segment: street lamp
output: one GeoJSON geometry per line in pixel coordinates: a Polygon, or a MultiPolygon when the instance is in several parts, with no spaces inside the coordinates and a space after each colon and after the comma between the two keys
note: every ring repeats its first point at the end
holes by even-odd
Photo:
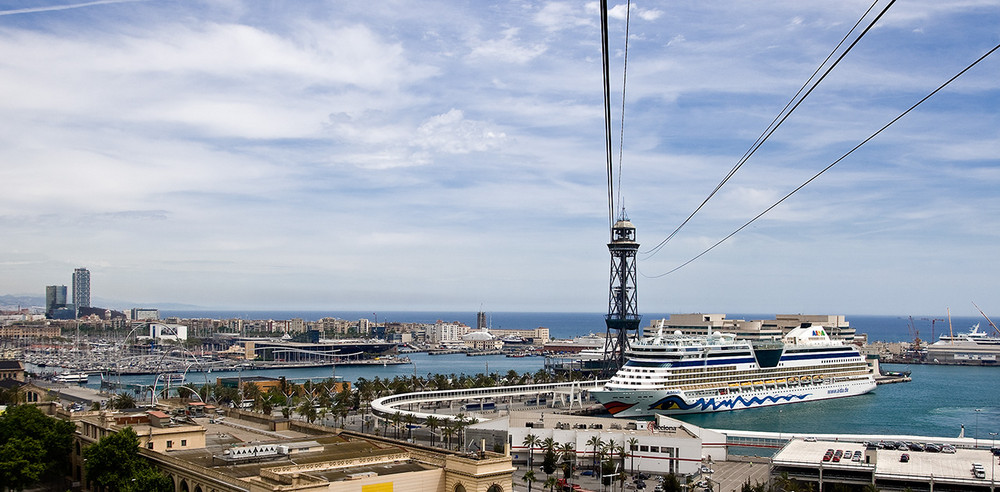
{"type": "Polygon", "coordinates": [[[995,469],[997,458],[995,454],[995,439],[998,434],[997,432],[990,432],[989,434],[991,437],[991,488],[992,491],[994,485],[995,469]]]}
{"type": "Polygon", "coordinates": [[[976,415],[976,424],[974,440],[975,444],[975,449],[978,449],[978,427],[979,415],[982,411],[982,409],[975,409],[976,415]]]}

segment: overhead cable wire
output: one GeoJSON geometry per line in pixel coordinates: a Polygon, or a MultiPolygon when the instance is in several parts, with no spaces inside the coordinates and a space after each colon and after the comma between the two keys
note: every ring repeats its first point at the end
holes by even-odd
{"type": "Polygon", "coordinates": [[[676,235],[717,193],[784,122],[854,47],[873,27],[896,1],[891,0],[882,10],[822,75],[803,95],[802,92],[816,76],[867,16],[880,0],[876,0],[858,20],[851,29],[824,60],[779,113],[723,179],[716,186],[694,211],[673,231],[666,238],[649,250],[641,252],[650,256],[654,255],[676,235]]]}
{"type": "Polygon", "coordinates": [[[951,83],[1000,48],[1000,44],[998,44],[965,68],[907,109],[840,157],[821,170],[773,204],[735,230],[702,252],[678,266],[667,272],[646,278],[659,278],[675,272],[711,251],[744,229],[816,179],[821,175],[842,161],[871,140],[951,83]]]}
{"type": "Polygon", "coordinates": [[[625,36],[624,42],[623,63],[622,100],[621,113],[618,172],[618,185],[617,210],[624,210],[624,204],[621,197],[622,191],[622,175],[625,119],[628,54],[629,30],[630,22],[631,4],[630,0],[626,3],[625,36]]]}
{"type": "Polygon", "coordinates": [[[611,235],[614,222],[614,178],[613,161],[610,94],[610,75],[608,29],[608,13],[607,0],[600,0],[601,19],[603,86],[604,105],[605,117],[606,167],[608,190],[609,234],[611,235]]]}

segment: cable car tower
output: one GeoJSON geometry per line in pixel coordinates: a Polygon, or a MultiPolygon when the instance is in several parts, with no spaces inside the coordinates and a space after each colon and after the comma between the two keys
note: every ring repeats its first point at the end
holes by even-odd
{"type": "Polygon", "coordinates": [[[641,318],[638,312],[636,278],[637,274],[636,255],[640,243],[636,242],[636,229],[623,211],[611,229],[612,237],[611,242],[607,245],[611,256],[610,287],[608,313],[605,318],[607,329],[605,355],[606,371],[611,372],[616,371],[625,363],[625,353],[629,339],[637,334],[641,318]]]}
{"type": "Polygon", "coordinates": [[[608,189],[608,207],[611,238],[607,245],[611,256],[609,299],[608,312],[605,318],[607,330],[604,357],[604,370],[608,375],[616,371],[625,363],[625,354],[630,338],[638,332],[641,317],[638,312],[636,277],[637,277],[636,254],[640,245],[636,240],[636,228],[628,219],[623,206],[619,215],[614,217],[615,201],[610,94],[610,76],[608,31],[608,15],[607,0],[601,0],[600,5],[601,15],[602,49],[604,84],[604,96],[608,189]]]}

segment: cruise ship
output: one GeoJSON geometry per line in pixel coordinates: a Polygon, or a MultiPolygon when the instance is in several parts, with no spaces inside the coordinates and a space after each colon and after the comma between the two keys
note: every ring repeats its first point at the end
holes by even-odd
{"type": "Polygon", "coordinates": [[[628,360],[603,388],[591,394],[615,417],[636,417],[664,414],[715,412],[860,395],[872,391],[876,386],[873,372],[856,347],[830,338],[823,327],[805,324],[791,330],[778,341],[757,341],[737,340],[733,334],[716,332],[703,336],[683,335],[678,331],[671,335],[657,334],[631,343],[627,353],[628,360]]]}
{"type": "Polygon", "coordinates": [[[959,364],[971,364],[992,365],[997,363],[1000,352],[1000,338],[991,336],[988,332],[980,331],[980,324],[975,324],[968,332],[955,335],[942,335],[938,341],[926,347],[927,352],[926,359],[936,363],[959,364]]]}

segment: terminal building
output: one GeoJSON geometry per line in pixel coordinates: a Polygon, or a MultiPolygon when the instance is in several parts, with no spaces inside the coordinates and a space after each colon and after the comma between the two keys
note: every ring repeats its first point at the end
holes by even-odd
{"type": "Polygon", "coordinates": [[[827,490],[834,486],[851,490],[865,490],[870,485],[883,492],[991,492],[995,490],[991,467],[997,459],[989,450],[960,448],[951,453],[879,449],[873,445],[865,446],[858,442],[792,439],[773,456],[771,464],[771,481],[791,480],[815,490],[827,490]],[[840,451],[840,460],[824,459],[828,450],[840,451]],[[976,476],[975,463],[979,463],[981,472],[976,476]],[[857,460],[853,458],[856,452],[860,453],[857,460]],[[844,458],[850,452],[852,458],[844,458]]]}
{"type": "MultiPolygon", "coordinates": [[[[672,419],[661,422],[581,416],[533,411],[512,411],[507,415],[472,425],[467,431],[468,441],[477,442],[484,439],[495,447],[509,446],[513,462],[526,464],[531,454],[535,464],[540,463],[545,450],[541,444],[527,445],[529,434],[541,442],[551,438],[559,447],[569,443],[573,446],[576,465],[581,469],[591,466],[598,455],[608,449],[623,446],[627,453],[629,471],[663,475],[687,475],[699,473],[705,457],[705,442],[726,442],[723,434],[697,428],[672,419]]],[[[726,460],[726,447],[722,446],[708,451],[714,460],[726,460]]]]}

